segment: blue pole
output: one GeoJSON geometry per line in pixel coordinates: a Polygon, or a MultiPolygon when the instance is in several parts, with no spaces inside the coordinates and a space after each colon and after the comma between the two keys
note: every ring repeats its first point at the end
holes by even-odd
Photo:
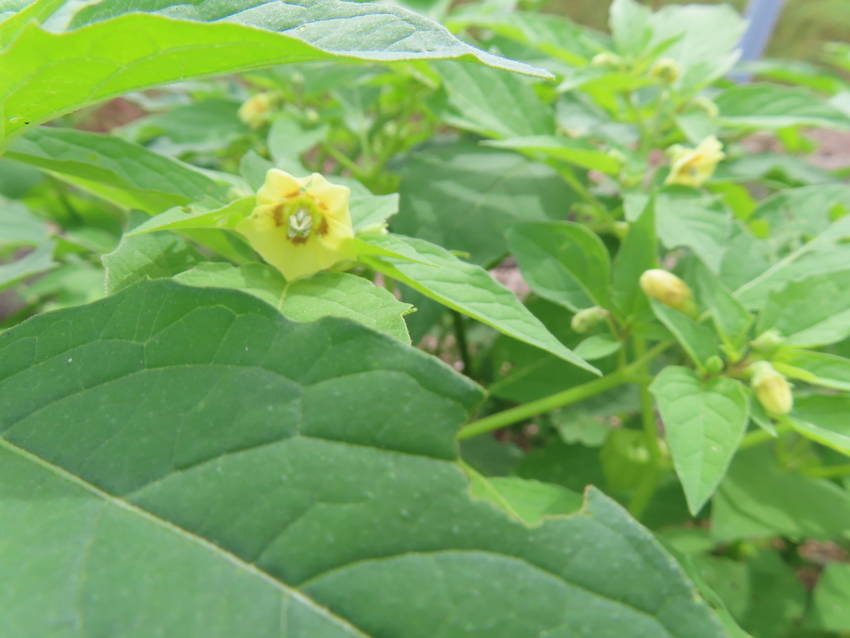
{"type": "Polygon", "coordinates": [[[742,61],[751,61],[758,60],[763,54],[780,14],[784,0],[750,0],[746,13],[746,17],[748,21],[748,26],[741,42],[742,56],[742,61]]]}
{"type": "MultiPolygon", "coordinates": [[[[740,44],[742,53],[741,62],[755,61],[761,58],[780,15],[784,0],[749,0],[748,8],[745,15],[748,25],[740,44]]],[[[748,82],[751,75],[744,73],[732,73],[732,79],[741,82],[748,82]]]]}

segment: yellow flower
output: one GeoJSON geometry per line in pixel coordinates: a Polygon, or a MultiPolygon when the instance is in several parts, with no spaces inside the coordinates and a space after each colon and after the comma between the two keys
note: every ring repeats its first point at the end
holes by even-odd
{"type": "Polygon", "coordinates": [[[299,179],[279,169],[270,169],[256,199],[257,205],[249,216],[235,227],[265,260],[283,273],[288,281],[310,276],[355,256],[351,240],[353,233],[349,209],[349,188],[332,184],[316,172],[308,177],[299,179]]]}
{"type": "Polygon", "coordinates": [[[717,165],[725,156],[722,150],[722,145],[715,136],[710,136],[701,142],[696,149],[691,149],[675,146],[669,150],[672,160],[670,172],[665,183],[670,184],[678,184],[699,187],[711,177],[717,165]]]}
{"type": "Polygon", "coordinates": [[[238,117],[246,124],[253,128],[258,128],[269,121],[274,102],[273,96],[269,93],[260,93],[252,96],[245,101],[240,107],[238,111],[238,117]]]}

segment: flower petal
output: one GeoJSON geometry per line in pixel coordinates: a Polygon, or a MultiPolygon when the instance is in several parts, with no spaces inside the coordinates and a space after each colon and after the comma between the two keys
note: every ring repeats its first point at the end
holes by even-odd
{"type": "Polygon", "coordinates": [[[257,201],[261,204],[278,204],[296,195],[300,192],[302,185],[300,181],[288,173],[276,168],[272,168],[267,171],[266,177],[264,183],[257,193],[257,201]]]}

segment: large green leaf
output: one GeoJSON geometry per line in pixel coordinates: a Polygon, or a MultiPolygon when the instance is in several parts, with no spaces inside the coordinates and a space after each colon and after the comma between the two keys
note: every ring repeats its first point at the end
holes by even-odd
{"type": "Polygon", "coordinates": [[[610,262],[607,249],[598,236],[582,225],[565,222],[518,223],[508,230],[507,237],[509,248],[518,261],[525,280],[534,291],[545,298],[565,306],[574,312],[595,305],[610,307],[610,262]]]}
{"type": "Polygon", "coordinates": [[[719,542],[742,538],[785,535],[795,538],[810,537],[826,540],[845,533],[850,526],[850,492],[827,480],[808,477],[781,467],[768,446],[758,446],[738,453],[716,495],[712,507],[712,534],[719,542]]]}
{"type": "Polygon", "coordinates": [[[402,169],[400,212],[393,220],[392,227],[397,232],[426,239],[450,249],[466,251],[476,264],[487,266],[504,255],[507,250],[504,233],[514,223],[522,221],[540,221],[562,218],[576,197],[554,170],[507,151],[483,148],[467,143],[460,143],[434,147],[415,153],[402,169]]]}
{"type": "Polygon", "coordinates": [[[705,366],[710,358],[719,354],[717,347],[717,338],[711,329],[679,311],[654,300],[650,300],[652,311],[656,317],[672,334],[700,370],[704,370],[705,366]]]}
{"type": "Polygon", "coordinates": [[[7,200],[0,196],[0,248],[10,246],[37,246],[47,241],[49,233],[47,222],[34,215],[30,211],[22,202],[7,200]]]}
{"type": "Polygon", "coordinates": [[[721,638],[722,630],[670,557],[621,508],[594,489],[578,514],[552,517],[533,529],[468,495],[468,483],[457,464],[453,433],[481,396],[478,389],[437,360],[351,322],[330,319],[308,324],[291,324],[266,305],[242,293],[186,288],[170,282],[149,282],[89,306],[44,315],[0,335],[0,393],[5,398],[0,420],[0,543],[4,550],[4,586],[0,587],[5,633],[11,636],[47,636],[63,625],[67,632],[141,637],[162,634],[209,638],[246,634],[280,638],[482,636],[492,637],[601,635],[721,638]]]}
{"type": "MultiPolygon", "coordinates": [[[[850,397],[846,395],[812,395],[796,398],[791,421],[792,427],[803,436],[835,450],[850,457],[850,423],[847,418],[850,407],[850,397]]],[[[776,368],[786,371],[784,367],[778,366],[776,368]]]]}
{"type": "Polygon", "coordinates": [[[642,54],[652,38],[651,18],[652,14],[650,9],[633,0],[614,0],[610,8],[609,23],[616,48],[622,55],[637,57],[642,54]]]}
{"type": "Polygon", "coordinates": [[[612,277],[613,281],[612,296],[615,304],[624,316],[632,316],[647,308],[647,302],[639,284],[640,277],[644,271],[657,267],[657,254],[655,220],[655,208],[654,199],[649,201],[637,220],[630,224],[629,230],[617,253],[613,264],[612,277]]]}
{"type": "Polygon", "coordinates": [[[675,186],[666,188],[657,194],[655,202],[656,227],[659,239],[668,249],[683,246],[691,250],[713,271],[717,271],[728,247],[728,243],[732,230],[731,218],[722,204],[717,198],[690,188],[675,186]]]}
{"type": "Polygon", "coordinates": [[[850,335],[850,269],[849,269],[792,282],[780,290],[769,295],[767,303],[759,317],[758,334],[774,328],[787,338],[789,344],[806,347],[824,345],[840,341],[850,335]]]}
{"type": "Polygon", "coordinates": [[[818,95],[803,89],[767,84],[750,84],[737,86],[727,89],[714,98],[720,112],[721,122],[727,126],[746,128],[781,128],[793,126],[809,126],[838,129],[850,129],[850,117],[820,98],[818,95]]]}
{"type": "Polygon", "coordinates": [[[389,257],[360,257],[370,266],[451,308],[489,325],[514,338],[547,351],[575,365],[595,373],[599,371],[561,343],[512,293],[497,282],[482,268],[459,259],[443,248],[422,240],[394,235],[365,238],[367,243],[375,247],[404,257],[404,259],[389,257]]]}
{"type": "Polygon", "coordinates": [[[451,109],[444,117],[449,124],[490,137],[503,138],[532,135],[545,135],[554,133],[555,125],[552,109],[540,99],[527,79],[505,71],[455,62],[443,62],[434,65],[446,88],[451,109]]]}
{"type": "Polygon", "coordinates": [[[743,435],[749,418],[748,395],[740,383],[727,377],[703,381],[692,371],[684,367],[668,366],[656,378],[650,388],[658,404],[677,474],[681,480],[691,513],[696,514],[713,494],[726,472],[733,455],[743,435]]]}
{"type": "Polygon", "coordinates": [[[421,59],[455,59],[474,60],[503,69],[541,75],[546,72],[477,50],[453,37],[447,30],[432,21],[400,7],[330,0],[306,0],[296,3],[237,0],[225,3],[203,0],[188,5],[174,0],[129,4],[115,0],[102,0],[81,7],[70,2],[42,17],[43,23],[29,22],[19,30],[0,54],[0,66],[5,70],[0,80],[0,139],[74,109],[133,90],[197,76],[259,68],[290,62],[339,59],[386,62],[421,59]]]}
{"type": "Polygon", "coordinates": [[[51,172],[124,207],[140,209],[152,214],[160,212],[168,208],[196,201],[226,202],[226,188],[190,166],[158,154],[136,144],[111,136],[75,130],[40,126],[13,140],[5,156],[51,172]]]}

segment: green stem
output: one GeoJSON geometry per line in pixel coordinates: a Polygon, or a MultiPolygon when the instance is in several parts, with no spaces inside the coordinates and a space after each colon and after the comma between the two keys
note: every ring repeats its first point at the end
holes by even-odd
{"type": "MultiPolygon", "coordinates": [[[[649,467],[638,485],[629,505],[629,511],[636,518],[640,517],[651,500],[657,487],[662,458],[662,453],[658,441],[658,430],[654,410],[653,401],[649,390],[648,383],[642,383],[640,389],[640,411],[646,446],[649,453],[649,467]]],[[[639,372],[649,378],[648,360],[646,356],[646,346],[644,338],[636,335],[634,339],[635,356],[640,363],[639,372]]]]}
{"type": "Polygon", "coordinates": [[[362,169],[348,157],[326,141],[320,142],[320,147],[338,163],[348,169],[353,175],[359,179],[363,174],[362,169]]]}
{"type": "Polygon", "coordinates": [[[835,478],[844,477],[850,475],[850,465],[840,465],[836,466],[820,467],[805,470],[803,473],[807,476],[821,478],[835,478]]]}
{"type": "Polygon", "coordinates": [[[502,428],[554,409],[582,401],[625,383],[633,382],[635,374],[645,363],[671,345],[669,341],[657,345],[636,361],[612,374],[519,406],[493,414],[468,424],[460,429],[456,438],[463,440],[502,428]]]}
{"type": "Polygon", "coordinates": [[[775,435],[763,429],[755,430],[745,435],[738,447],[738,450],[747,449],[765,442],[773,440],[776,440],[777,436],[789,430],[790,429],[790,425],[783,423],[779,423],[776,427],[777,434],[775,435]]]}
{"type": "Polygon", "coordinates": [[[472,367],[471,360],[465,328],[462,315],[455,310],[451,311],[453,322],[453,326],[454,334],[457,346],[463,365],[463,369],[466,375],[472,377],[472,367]]]}

